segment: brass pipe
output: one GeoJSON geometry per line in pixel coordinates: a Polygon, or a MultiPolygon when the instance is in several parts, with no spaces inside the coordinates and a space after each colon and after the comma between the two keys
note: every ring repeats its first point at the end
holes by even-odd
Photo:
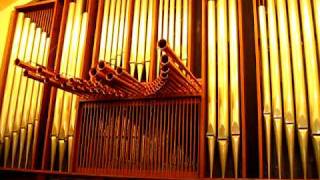
{"type": "Polygon", "coordinates": [[[19,60],[21,59],[16,59],[14,63],[16,63],[14,64],[24,69],[32,72],[36,72],[37,70],[38,69],[30,64],[30,63],[19,60]]]}
{"type": "Polygon", "coordinates": [[[132,39],[133,35],[132,37],[133,26],[133,22],[135,2],[134,0],[127,0],[128,4],[127,5],[128,9],[125,22],[126,22],[125,34],[124,39],[126,39],[126,41],[124,41],[124,50],[122,67],[128,71],[129,73],[130,63],[129,65],[130,59],[132,39]]]}
{"type": "Polygon", "coordinates": [[[258,7],[259,17],[259,22],[261,50],[262,67],[262,71],[263,95],[263,112],[264,116],[266,145],[267,163],[267,170],[268,178],[270,178],[271,174],[271,106],[270,75],[269,59],[267,50],[268,48],[267,30],[266,17],[266,11],[265,6],[261,5],[258,7]]]}
{"type": "Polygon", "coordinates": [[[304,134],[308,134],[308,116],[307,105],[306,88],[304,67],[302,47],[301,37],[300,22],[299,14],[298,5],[296,0],[291,0],[293,1],[288,1],[288,8],[289,22],[291,45],[292,60],[293,68],[294,88],[295,94],[296,118],[296,122],[298,130],[298,137],[300,149],[300,153],[302,164],[303,169],[304,177],[307,178],[307,168],[308,136],[304,134]]]}
{"type": "Polygon", "coordinates": [[[228,148],[229,128],[229,124],[228,119],[229,121],[228,102],[229,101],[228,94],[228,44],[227,33],[228,32],[227,25],[227,5],[226,1],[222,0],[217,0],[217,22],[218,26],[217,31],[217,43],[218,41],[217,47],[218,57],[217,61],[218,69],[218,137],[218,141],[220,156],[221,167],[222,177],[223,178],[225,177],[225,173],[227,157],[228,148]]]}
{"type": "Polygon", "coordinates": [[[107,39],[107,35],[109,16],[110,0],[106,0],[108,1],[104,1],[103,20],[102,18],[101,38],[100,43],[99,56],[99,60],[104,60],[105,58],[106,43],[107,39]]]}
{"type": "MultiPolygon", "coordinates": [[[[20,147],[18,163],[18,167],[20,167],[21,160],[22,156],[22,151],[23,151],[26,134],[26,129],[27,119],[23,117],[24,105],[30,101],[25,102],[25,98],[27,89],[27,85],[28,79],[21,74],[21,78],[20,83],[19,92],[18,96],[16,109],[14,126],[13,130],[16,135],[14,135],[12,151],[12,161],[11,165],[13,168],[18,145],[18,139],[20,134],[20,147]],[[20,133],[19,135],[19,131],[20,129],[20,133]]],[[[32,23],[31,21],[29,29],[27,46],[24,59],[26,62],[30,62],[32,54],[34,42],[35,33],[36,25],[33,21],[32,23]]]]}
{"type": "Polygon", "coordinates": [[[107,63],[111,63],[111,57],[112,43],[112,39],[114,35],[113,28],[114,30],[115,18],[116,1],[117,2],[116,0],[109,0],[111,1],[110,4],[109,18],[108,27],[106,43],[105,55],[104,59],[107,63]]]}
{"type": "Polygon", "coordinates": [[[241,132],[240,127],[240,106],[239,87],[240,89],[239,80],[240,82],[239,75],[239,49],[238,45],[239,41],[238,34],[238,28],[237,5],[237,0],[229,0],[228,6],[229,18],[229,36],[230,58],[230,114],[230,119],[231,135],[232,147],[234,163],[234,172],[235,178],[238,178],[238,165],[239,161],[240,141],[240,136],[241,132]]]}
{"type": "Polygon", "coordinates": [[[201,87],[200,83],[198,82],[196,77],[192,74],[192,72],[185,67],[179,58],[170,47],[167,43],[166,40],[162,39],[163,40],[159,40],[158,44],[159,48],[167,54],[174,62],[178,64],[180,70],[182,70],[195,82],[197,86],[201,87]]]}
{"type": "Polygon", "coordinates": [[[187,58],[191,58],[189,56],[189,45],[190,47],[189,40],[189,34],[191,35],[189,27],[189,23],[191,22],[191,15],[188,13],[191,12],[192,7],[190,7],[189,6],[189,2],[193,2],[189,0],[183,0],[183,5],[182,3],[183,8],[182,15],[182,36],[181,53],[181,57],[182,63],[186,66],[187,66],[189,59],[187,58]],[[190,21],[187,20],[190,19],[190,21]],[[190,10],[188,9],[190,8],[190,10]]]}
{"type": "Polygon", "coordinates": [[[207,73],[208,83],[208,119],[207,132],[206,136],[207,136],[209,159],[209,166],[210,178],[214,177],[213,176],[214,164],[214,157],[216,137],[216,102],[217,104],[216,95],[217,78],[216,75],[216,45],[216,2],[212,1],[204,0],[202,6],[202,20],[203,26],[206,30],[203,29],[203,42],[204,46],[207,46],[206,52],[204,54],[207,59],[205,59],[208,63],[207,73]]]}
{"type": "MultiPolygon", "coordinates": [[[[12,90],[14,79],[15,71],[15,67],[13,64],[9,64],[8,69],[6,84],[4,91],[4,97],[2,106],[1,110],[0,129],[0,146],[2,149],[2,144],[4,143],[4,139],[5,129],[7,125],[7,119],[9,111],[9,106],[12,90]]],[[[14,36],[12,44],[12,48],[10,56],[9,62],[12,62],[18,57],[20,40],[22,35],[23,26],[24,20],[24,13],[20,12],[17,16],[15,32],[14,31],[14,36]]],[[[0,152],[0,155],[2,155],[2,152],[0,152]]]]}
{"type": "Polygon", "coordinates": [[[138,52],[139,52],[138,48],[139,44],[138,45],[139,39],[139,24],[140,12],[140,8],[141,0],[136,0],[134,6],[134,12],[133,29],[132,34],[136,34],[133,36],[132,37],[132,42],[130,56],[130,72],[131,76],[134,76],[135,72],[136,65],[137,61],[138,52]]]}
{"type": "MultiPolygon", "coordinates": [[[[157,0],[155,1],[159,1],[159,10],[157,15],[156,13],[156,17],[158,17],[158,23],[155,25],[158,27],[154,27],[155,23],[153,26],[154,29],[157,28],[158,37],[156,37],[156,41],[157,43],[158,39],[162,39],[163,37],[163,13],[164,13],[163,9],[164,4],[164,0],[157,0]]],[[[160,64],[162,53],[162,51],[158,49],[157,49],[156,54],[157,54],[156,61],[156,74],[154,80],[160,73],[160,64]]],[[[157,48],[157,44],[155,47],[156,48],[157,48]]],[[[155,38],[154,36],[153,38],[155,38]]]]}
{"type": "MultiPolygon", "coordinates": [[[[156,26],[153,21],[154,21],[154,18],[157,18],[154,14],[155,9],[157,5],[153,5],[156,3],[159,3],[153,0],[149,0],[148,9],[147,27],[146,36],[146,43],[145,62],[145,68],[146,82],[149,82],[150,76],[150,71],[152,71],[150,68],[151,64],[152,63],[156,63],[154,62],[152,57],[153,53],[152,51],[156,50],[152,48],[154,47],[154,46],[156,43],[156,40],[155,39],[154,41],[152,36],[154,35],[153,28],[152,26],[155,25],[154,29],[156,26]],[[155,43],[155,44],[153,44],[151,43],[155,43]]],[[[154,72],[151,72],[152,73],[154,72]]]]}
{"type": "Polygon", "coordinates": [[[125,40],[124,35],[127,21],[126,23],[125,20],[126,14],[128,11],[128,7],[129,1],[122,1],[121,4],[120,17],[119,30],[119,35],[117,47],[117,60],[116,67],[121,67],[119,66],[123,65],[123,55],[124,45],[124,41],[126,41],[126,38],[125,40]]]}
{"type": "Polygon", "coordinates": [[[123,1],[116,1],[115,9],[114,22],[113,32],[112,39],[112,44],[111,53],[110,64],[112,68],[115,68],[117,64],[117,49],[119,41],[119,30],[120,18],[121,2],[123,1]]]}
{"type": "Polygon", "coordinates": [[[302,26],[303,34],[305,58],[306,69],[307,79],[308,95],[309,105],[310,125],[311,133],[313,136],[313,142],[315,155],[317,162],[317,167],[318,175],[320,178],[320,165],[319,156],[320,152],[318,146],[317,136],[320,131],[320,108],[319,104],[320,94],[319,69],[319,60],[317,63],[316,43],[314,35],[314,25],[312,19],[312,9],[310,1],[304,0],[300,0],[300,9],[302,26]]]}
{"type": "Polygon", "coordinates": [[[313,5],[314,19],[316,31],[317,38],[318,52],[318,66],[320,67],[320,39],[320,4],[319,0],[313,0],[313,5]]]}
{"type": "Polygon", "coordinates": [[[181,59],[181,49],[182,31],[182,19],[183,15],[182,13],[183,3],[182,1],[184,0],[176,0],[176,4],[175,23],[175,33],[171,33],[175,35],[174,44],[174,50],[178,57],[181,59]]]}
{"type": "Polygon", "coordinates": [[[53,72],[52,72],[46,68],[44,67],[37,67],[37,73],[39,73],[39,74],[44,76],[48,78],[55,77],[57,76],[57,73],[53,72]]]}
{"type": "Polygon", "coordinates": [[[267,2],[268,20],[270,48],[270,55],[271,77],[272,100],[272,108],[274,123],[275,136],[276,144],[277,162],[279,167],[278,174],[279,178],[283,177],[282,176],[282,144],[282,100],[280,80],[280,72],[278,52],[278,40],[277,31],[276,16],[274,0],[268,0],[267,2]]]}
{"type": "MultiPolygon", "coordinates": [[[[22,69],[18,67],[15,67],[14,82],[13,80],[14,84],[12,86],[12,94],[11,94],[9,106],[8,106],[10,110],[7,119],[7,125],[5,133],[7,137],[5,146],[5,150],[4,165],[6,167],[7,164],[8,154],[10,147],[10,140],[12,133],[12,131],[15,125],[15,118],[16,108],[18,103],[16,103],[18,100],[19,87],[21,82],[22,73],[22,69]]],[[[19,47],[18,58],[20,59],[24,59],[26,50],[28,47],[29,28],[30,26],[30,18],[25,18],[24,21],[23,25],[21,41],[19,47]]],[[[15,141],[14,146],[16,146],[12,148],[16,148],[17,140],[17,134],[13,134],[14,136],[15,141]]],[[[21,123],[17,121],[16,121],[16,122],[21,123]]]]}

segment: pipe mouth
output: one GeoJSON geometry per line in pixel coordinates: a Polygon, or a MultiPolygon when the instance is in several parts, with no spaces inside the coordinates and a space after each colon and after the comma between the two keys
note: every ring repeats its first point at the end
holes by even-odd
{"type": "Polygon", "coordinates": [[[117,74],[122,74],[123,70],[121,67],[117,67],[116,70],[117,74]]]}
{"type": "Polygon", "coordinates": [[[158,47],[162,49],[166,47],[167,43],[168,42],[164,39],[162,39],[158,41],[158,47]]]}
{"type": "Polygon", "coordinates": [[[37,73],[42,73],[43,71],[43,67],[38,67],[36,70],[37,73]]]}
{"type": "Polygon", "coordinates": [[[99,70],[103,70],[105,67],[105,62],[104,61],[100,61],[98,64],[98,66],[97,66],[99,70]]]}
{"type": "Polygon", "coordinates": [[[29,75],[29,71],[27,70],[26,69],[23,73],[24,76],[28,76],[29,75]]]}
{"type": "Polygon", "coordinates": [[[97,74],[97,70],[95,68],[91,68],[89,71],[89,75],[92,76],[96,76],[97,74]]]}
{"type": "Polygon", "coordinates": [[[167,79],[169,75],[166,73],[161,73],[161,77],[164,79],[167,79]]]}
{"type": "Polygon", "coordinates": [[[164,67],[163,65],[161,69],[163,73],[161,74],[167,74],[169,71],[170,70],[168,66],[166,65],[164,65],[164,67]]]}
{"type": "Polygon", "coordinates": [[[44,78],[44,83],[49,83],[49,78],[44,78]]]}
{"type": "Polygon", "coordinates": [[[112,73],[108,73],[107,76],[108,81],[109,80],[113,79],[113,74],[112,73]]]}
{"type": "Polygon", "coordinates": [[[22,62],[17,58],[14,63],[16,64],[14,65],[18,65],[22,62]]]}
{"type": "Polygon", "coordinates": [[[163,64],[167,64],[169,61],[169,57],[166,55],[162,55],[161,60],[162,65],[163,64]]]}

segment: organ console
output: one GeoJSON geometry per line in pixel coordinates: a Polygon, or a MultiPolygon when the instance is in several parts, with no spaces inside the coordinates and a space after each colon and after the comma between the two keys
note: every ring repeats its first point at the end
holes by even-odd
{"type": "Polygon", "coordinates": [[[204,0],[41,0],[16,7],[13,14],[1,71],[0,98],[0,172],[19,171],[59,176],[89,176],[143,178],[240,178],[255,177],[259,172],[259,178],[315,178],[320,172],[319,104],[320,92],[319,71],[320,5],[317,0],[204,0]]]}

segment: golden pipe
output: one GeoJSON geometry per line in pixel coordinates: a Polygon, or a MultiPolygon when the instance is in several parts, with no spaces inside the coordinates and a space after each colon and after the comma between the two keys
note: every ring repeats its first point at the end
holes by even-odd
{"type": "MultiPolygon", "coordinates": [[[[163,39],[163,14],[164,4],[164,0],[159,0],[159,11],[158,28],[158,40],[161,39],[163,39]]],[[[157,51],[157,63],[156,68],[157,66],[156,74],[156,76],[157,78],[160,73],[160,64],[162,53],[162,52],[159,48],[157,51]]]]}
{"type": "MultiPolygon", "coordinates": [[[[75,6],[75,10],[73,19],[72,32],[72,40],[70,46],[68,61],[67,70],[66,74],[69,76],[73,77],[75,73],[76,69],[74,68],[76,67],[78,50],[80,31],[82,18],[83,6],[83,0],[77,0],[75,6]]],[[[62,170],[62,166],[61,166],[63,162],[60,161],[64,159],[65,152],[63,147],[65,147],[65,144],[63,144],[67,138],[68,134],[68,128],[70,120],[70,116],[72,99],[72,95],[69,91],[64,93],[63,101],[61,119],[61,121],[58,138],[59,138],[59,168],[60,172],[62,170]]]]}
{"type": "MultiPolygon", "coordinates": [[[[12,163],[11,165],[13,168],[18,144],[19,131],[21,127],[20,146],[19,160],[18,167],[20,167],[20,165],[22,154],[22,150],[24,145],[26,132],[26,128],[27,120],[23,118],[23,112],[25,103],[29,102],[30,101],[25,101],[25,99],[27,88],[27,83],[28,79],[27,77],[23,77],[23,74],[21,74],[21,80],[20,84],[18,97],[15,117],[13,131],[14,135],[12,153],[12,163]]],[[[36,25],[33,21],[30,25],[29,29],[27,47],[23,61],[28,62],[30,62],[33,49],[35,32],[36,25]]]]}
{"type": "MultiPolygon", "coordinates": [[[[26,155],[25,168],[28,164],[28,161],[29,155],[32,139],[32,133],[34,134],[33,137],[34,141],[33,142],[33,148],[32,148],[34,151],[35,143],[37,142],[38,136],[38,121],[40,121],[40,116],[42,104],[42,101],[44,85],[42,83],[36,82],[34,82],[32,97],[32,98],[31,102],[36,104],[30,112],[29,114],[33,113],[32,118],[34,119],[28,119],[27,130],[27,138],[26,155]]],[[[49,49],[51,41],[50,38],[46,38],[46,34],[44,31],[41,36],[41,38],[40,45],[44,47],[44,52],[39,51],[39,55],[35,55],[35,60],[36,62],[38,56],[38,60],[37,64],[41,64],[46,67],[48,62],[49,54],[50,49],[49,49]]]]}
{"type": "MultiPolygon", "coordinates": [[[[16,105],[19,103],[16,103],[18,99],[19,88],[22,74],[22,69],[19,67],[15,67],[15,71],[11,97],[10,96],[9,108],[9,112],[7,122],[7,127],[5,133],[7,137],[5,144],[5,149],[4,166],[6,166],[8,157],[8,153],[10,148],[10,140],[12,131],[15,125],[15,119],[16,105]]],[[[28,42],[28,38],[30,23],[30,18],[25,18],[24,20],[22,34],[21,40],[19,48],[18,57],[20,59],[24,59],[25,57],[25,53],[27,48],[28,42]]],[[[15,139],[17,139],[17,134],[15,133],[13,137],[15,139]]],[[[16,145],[14,145],[14,148],[16,148],[16,145]]],[[[16,143],[17,141],[13,142],[16,143]]]]}
{"type": "Polygon", "coordinates": [[[104,0],[104,8],[102,24],[101,35],[100,46],[99,53],[99,57],[98,61],[100,60],[104,60],[105,56],[106,45],[107,37],[107,31],[109,16],[110,0],[106,0],[105,2],[104,0]]]}
{"type": "Polygon", "coordinates": [[[123,1],[121,5],[121,9],[119,29],[119,40],[117,46],[117,62],[116,66],[119,67],[124,65],[123,60],[123,50],[124,38],[125,26],[126,26],[125,22],[125,18],[128,7],[127,5],[129,1],[123,1]]]}
{"type": "MultiPolygon", "coordinates": [[[[150,67],[151,59],[151,52],[153,51],[152,46],[152,33],[153,15],[154,14],[153,11],[154,3],[157,3],[152,0],[149,0],[148,11],[147,27],[146,42],[145,62],[146,82],[149,82],[150,67]]],[[[151,73],[153,73],[152,71],[151,73]]]]}
{"type": "Polygon", "coordinates": [[[224,0],[217,0],[217,38],[218,46],[217,44],[218,52],[218,74],[218,140],[220,156],[222,176],[224,179],[225,173],[227,156],[228,148],[229,126],[229,121],[228,123],[229,118],[228,105],[229,100],[228,93],[228,44],[227,31],[228,33],[227,24],[227,2],[224,0]]]}
{"type": "Polygon", "coordinates": [[[307,176],[307,163],[308,141],[308,136],[304,134],[308,134],[308,120],[307,103],[304,67],[302,48],[301,35],[299,15],[297,0],[288,1],[288,7],[289,23],[290,31],[291,47],[293,70],[294,86],[295,96],[296,116],[296,120],[298,131],[298,137],[300,149],[300,153],[301,157],[303,170],[305,179],[307,176]]]}
{"type": "Polygon", "coordinates": [[[230,122],[232,139],[232,146],[234,162],[234,170],[235,178],[239,177],[238,176],[238,159],[240,143],[240,108],[239,85],[239,57],[238,38],[237,5],[237,0],[229,0],[228,6],[229,18],[229,25],[230,57],[230,109],[231,113],[230,122]]]}
{"type": "MultiPolygon", "coordinates": [[[[75,76],[77,77],[81,77],[82,75],[82,71],[84,60],[84,53],[85,49],[86,39],[88,24],[88,14],[89,13],[85,12],[82,17],[82,21],[80,35],[79,43],[76,69],[75,76]]],[[[71,164],[71,155],[73,144],[73,139],[77,114],[78,105],[79,99],[79,97],[75,95],[72,95],[72,102],[71,109],[70,122],[68,132],[68,169],[70,172],[71,164]]]]}
{"type": "MultiPolygon", "coordinates": [[[[51,170],[53,170],[54,163],[56,151],[57,140],[56,136],[58,136],[59,131],[61,122],[61,118],[64,95],[64,91],[58,88],[57,92],[53,122],[52,131],[51,135],[52,135],[51,141],[52,139],[51,150],[51,170]]],[[[70,46],[72,34],[73,22],[75,11],[75,5],[77,5],[73,2],[72,1],[69,5],[69,9],[68,13],[67,22],[65,33],[64,41],[61,60],[60,74],[66,74],[68,65],[69,55],[70,46]]]]}
{"type": "Polygon", "coordinates": [[[217,103],[216,96],[216,85],[217,81],[216,72],[216,36],[216,10],[215,12],[216,6],[215,1],[208,1],[207,4],[207,24],[208,28],[207,32],[208,40],[207,39],[208,47],[208,52],[207,50],[208,56],[208,99],[208,127],[207,134],[209,150],[210,173],[210,177],[212,177],[213,172],[214,158],[215,147],[216,135],[216,104],[217,103]]]}
{"type": "Polygon", "coordinates": [[[272,101],[272,108],[274,123],[274,127],[276,143],[277,155],[277,161],[279,169],[278,172],[279,178],[281,178],[282,160],[282,106],[282,102],[280,80],[280,72],[278,52],[278,42],[277,31],[276,16],[274,0],[267,0],[268,21],[269,33],[270,57],[271,75],[271,79],[272,101]]]}
{"type": "MultiPolygon", "coordinates": [[[[3,141],[7,119],[8,114],[9,110],[9,106],[12,89],[15,70],[15,67],[13,63],[16,59],[18,56],[20,40],[21,38],[23,25],[24,19],[24,13],[18,13],[16,24],[15,32],[13,42],[9,63],[5,89],[4,96],[4,98],[1,111],[0,130],[0,147],[2,148],[3,141]]],[[[2,155],[2,151],[0,151],[0,155],[2,155]]]]}
{"type": "Polygon", "coordinates": [[[293,178],[294,144],[294,125],[295,121],[294,108],[294,100],[292,82],[292,75],[291,64],[290,53],[288,31],[287,13],[286,4],[285,0],[277,0],[277,7],[278,27],[280,48],[281,68],[282,85],[283,101],[284,117],[286,136],[288,149],[288,153],[290,172],[290,177],[293,178]]]}
{"type": "MultiPolygon", "coordinates": [[[[319,104],[320,96],[319,73],[317,61],[316,44],[314,34],[314,27],[312,19],[312,10],[311,6],[310,1],[304,0],[300,0],[300,9],[302,25],[305,54],[305,59],[307,78],[308,95],[309,105],[310,124],[311,132],[313,136],[314,149],[315,153],[315,157],[319,157],[320,151],[317,145],[317,139],[316,135],[320,133],[320,108],[319,104]]],[[[319,158],[316,158],[318,166],[318,174],[320,177],[320,165],[319,158]]]]}
{"type": "Polygon", "coordinates": [[[316,30],[317,39],[318,49],[318,62],[320,65],[320,1],[318,0],[313,0],[313,7],[314,15],[314,19],[316,30]]]}
{"type": "Polygon", "coordinates": [[[135,34],[132,37],[132,43],[130,59],[130,72],[131,76],[134,76],[137,59],[138,43],[139,24],[140,10],[140,1],[142,0],[136,0],[134,6],[134,11],[133,28],[133,33],[131,34],[135,34]]]}
{"type": "Polygon", "coordinates": [[[148,0],[141,0],[140,15],[139,35],[138,44],[137,64],[138,81],[140,81],[141,83],[144,66],[145,60],[145,49],[146,41],[145,43],[146,35],[146,26],[148,7],[148,0]]]}
{"type": "Polygon", "coordinates": [[[114,32],[112,37],[112,41],[111,58],[110,63],[111,67],[115,68],[117,63],[117,44],[119,41],[119,33],[120,15],[121,1],[118,0],[116,4],[116,7],[114,21],[114,28],[113,32],[114,32]]]}
{"type": "Polygon", "coordinates": [[[127,8],[125,22],[125,31],[124,38],[125,40],[123,46],[124,50],[123,51],[123,58],[122,67],[128,71],[129,73],[130,65],[131,50],[132,40],[132,35],[133,29],[134,15],[135,1],[133,0],[127,0],[127,8]]]}
{"type": "Polygon", "coordinates": [[[189,19],[188,12],[188,8],[192,8],[193,7],[188,7],[188,0],[183,0],[183,9],[182,16],[183,14],[182,27],[182,36],[181,53],[181,57],[182,61],[185,66],[187,65],[188,53],[188,17],[189,19]]]}
{"type": "Polygon", "coordinates": [[[259,6],[259,18],[260,36],[261,48],[262,66],[263,88],[263,110],[265,126],[265,130],[266,146],[267,160],[267,164],[268,178],[270,178],[271,172],[271,119],[271,104],[270,83],[270,72],[268,52],[268,44],[267,33],[266,16],[265,7],[263,6],[259,6]]]}
{"type": "Polygon", "coordinates": [[[113,28],[114,28],[115,18],[116,1],[117,0],[110,0],[111,2],[110,7],[109,22],[108,26],[107,39],[105,53],[105,58],[104,58],[107,63],[110,63],[111,57],[112,43],[112,39],[114,35],[113,28]]]}
{"type": "Polygon", "coordinates": [[[175,34],[174,32],[175,37],[174,46],[175,44],[174,49],[179,58],[181,58],[181,45],[182,29],[181,27],[182,23],[182,0],[176,0],[176,9],[175,26],[175,34]]]}
{"type": "Polygon", "coordinates": [[[168,41],[172,48],[175,49],[175,43],[174,45],[175,39],[175,32],[174,34],[175,28],[175,1],[177,0],[170,0],[169,7],[168,15],[169,17],[169,25],[168,23],[169,28],[168,37],[168,41]]]}

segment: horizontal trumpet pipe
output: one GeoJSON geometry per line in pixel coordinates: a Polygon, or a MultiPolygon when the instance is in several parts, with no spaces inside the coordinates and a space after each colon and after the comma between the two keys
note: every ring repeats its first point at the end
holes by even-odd
{"type": "Polygon", "coordinates": [[[113,83],[116,87],[117,87],[121,86],[126,89],[126,91],[132,92],[133,93],[142,94],[142,92],[138,91],[140,90],[136,88],[127,82],[124,81],[117,76],[113,74],[109,73],[106,78],[109,83],[111,83],[111,87],[113,83]]]}
{"type": "Polygon", "coordinates": [[[201,87],[200,83],[198,82],[196,77],[193,75],[191,71],[187,69],[181,60],[174,52],[170,47],[165,39],[160,39],[158,43],[159,48],[163,51],[170,57],[171,57],[174,62],[178,64],[180,69],[186,72],[187,76],[188,74],[192,80],[200,87],[201,87]]]}
{"type": "Polygon", "coordinates": [[[123,70],[123,68],[119,67],[116,70],[116,75],[117,73],[118,77],[126,81],[131,83],[135,86],[136,86],[140,89],[144,89],[145,87],[138,81],[136,80],[138,79],[133,78],[129,73],[123,70]]]}
{"type": "Polygon", "coordinates": [[[37,81],[44,83],[45,82],[45,78],[41,76],[40,76],[35,73],[31,71],[25,70],[24,72],[24,76],[25,76],[34,80],[37,81]]]}
{"type": "Polygon", "coordinates": [[[16,59],[15,61],[15,65],[16,65],[20,67],[29,71],[36,72],[37,70],[37,68],[33,66],[29,63],[21,61],[20,59],[16,59]]]}
{"type": "Polygon", "coordinates": [[[37,67],[37,71],[36,72],[40,74],[41,75],[42,75],[48,78],[53,77],[54,77],[58,74],[56,73],[51,71],[44,67],[37,67]]]}

